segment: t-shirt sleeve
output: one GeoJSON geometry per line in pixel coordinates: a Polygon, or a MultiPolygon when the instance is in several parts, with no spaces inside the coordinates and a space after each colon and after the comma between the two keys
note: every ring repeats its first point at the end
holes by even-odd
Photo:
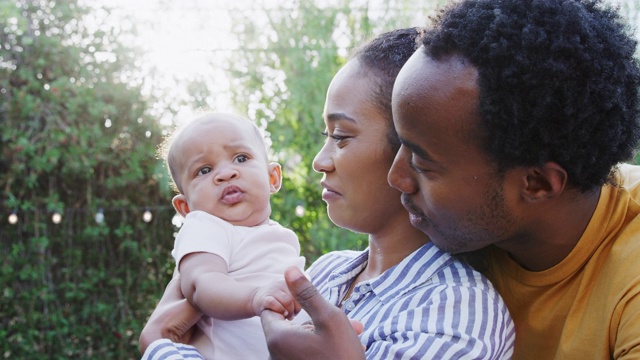
{"type": "Polygon", "coordinates": [[[218,255],[229,264],[232,248],[229,240],[232,238],[233,226],[220,219],[207,213],[200,211],[193,211],[188,214],[176,238],[172,254],[176,262],[176,267],[179,268],[180,262],[183,257],[191,253],[202,252],[214,254],[218,255]]]}

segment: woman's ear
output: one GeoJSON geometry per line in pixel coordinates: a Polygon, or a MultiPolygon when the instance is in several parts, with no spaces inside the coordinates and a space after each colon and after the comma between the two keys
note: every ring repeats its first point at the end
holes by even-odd
{"type": "Polygon", "coordinates": [[[282,179],[281,166],[277,163],[271,163],[267,166],[269,166],[269,175],[270,189],[272,194],[278,192],[281,187],[282,179]]]}
{"type": "Polygon", "coordinates": [[[182,194],[178,194],[172,199],[172,203],[175,209],[182,217],[186,217],[186,216],[190,211],[188,203],[186,197],[182,194]]]}
{"type": "Polygon", "coordinates": [[[568,178],[568,174],[564,168],[555,162],[548,162],[543,165],[529,168],[526,175],[525,186],[523,193],[526,199],[534,202],[558,196],[563,192],[566,186],[568,178]]]}

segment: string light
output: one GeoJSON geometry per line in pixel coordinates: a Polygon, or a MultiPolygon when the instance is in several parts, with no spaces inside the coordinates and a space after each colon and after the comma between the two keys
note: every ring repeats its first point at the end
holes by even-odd
{"type": "Polygon", "coordinates": [[[144,222],[149,223],[153,219],[153,215],[149,209],[147,209],[143,214],[142,218],[144,222]]]}
{"type": "Polygon", "coordinates": [[[13,225],[17,223],[18,221],[18,217],[15,211],[11,213],[8,218],[8,222],[13,225]]]}
{"type": "Polygon", "coordinates": [[[172,220],[172,224],[176,227],[179,228],[182,226],[183,222],[183,218],[177,213],[173,216],[172,220]]]}
{"type": "MultiPolygon", "coordinates": [[[[109,211],[116,211],[127,210],[136,211],[136,209],[145,209],[141,217],[142,221],[149,223],[153,221],[154,216],[154,212],[165,213],[165,211],[174,211],[173,206],[169,205],[157,205],[159,206],[133,207],[128,207],[122,208],[118,207],[108,208],[99,208],[93,215],[94,221],[98,224],[105,224],[105,213],[109,211]]],[[[87,212],[92,213],[92,211],[86,208],[70,208],[63,211],[57,210],[51,211],[35,209],[30,211],[37,213],[49,213],[51,222],[56,225],[61,224],[64,219],[62,218],[67,218],[68,212],[87,212]]],[[[29,219],[28,215],[24,216],[16,210],[12,210],[5,220],[12,226],[25,219],[29,219]]],[[[182,225],[182,217],[176,213],[170,222],[178,228],[182,225]]],[[[72,215],[70,218],[74,218],[72,215]]]]}
{"type": "Polygon", "coordinates": [[[60,224],[60,223],[62,219],[62,215],[57,211],[52,214],[51,221],[55,224],[60,224]]]}
{"type": "Polygon", "coordinates": [[[295,208],[295,215],[299,217],[303,217],[305,214],[305,209],[303,204],[301,203],[299,203],[295,208]]]}
{"type": "MultiPolygon", "coordinates": [[[[154,213],[158,211],[162,212],[169,209],[173,210],[173,206],[167,205],[165,206],[161,206],[145,207],[141,217],[142,221],[149,223],[153,221],[154,213]]],[[[61,224],[65,214],[71,211],[81,211],[86,212],[91,210],[84,208],[73,208],[62,211],[57,210],[52,213],[50,219],[53,224],[61,224]]],[[[99,208],[93,217],[94,221],[98,224],[104,224],[106,219],[105,211],[119,211],[124,209],[122,208],[106,208],[108,209],[99,208]]],[[[16,225],[21,219],[16,210],[13,210],[6,219],[10,225],[16,225]]],[[[184,219],[177,211],[172,217],[171,222],[176,228],[180,228],[183,224],[184,219]]],[[[303,217],[306,212],[303,202],[299,202],[294,210],[294,214],[299,217],[303,217]]],[[[126,209],[134,210],[142,208],[131,207],[126,209]]],[[[36,209],[35,212],[47,212],[49,211],[40,210],[36,209]]]]}
{"type": "Polygon", "coordinates": [[[101,224],[104,222],[104,213],[102,208],[101,207],[95,215],[95,219],[96,223],[101,224]]]}

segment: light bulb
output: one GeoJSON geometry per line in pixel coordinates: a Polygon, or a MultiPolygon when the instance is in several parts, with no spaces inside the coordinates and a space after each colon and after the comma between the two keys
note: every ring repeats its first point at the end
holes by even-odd
{"type": "Polygon", "coordinates": [[[8,222],[13,225],[14,223],[15,225],[18,221],[18,217],[16,213],[14,212],[10,214],[8,218],[8,222]]]}
{"type": "Polygon", "coordinates": [[[62,219],[62,215],[58,212],[57,211],[53,213],[51,219],[54,224],[58,224],[60,223],[62,219]]]}
{"type": "Polygon", "coordinates": [[[104,220],[105,217],[102,209],[99,209],[97,213],[95,215],[95,219],[96,223],[101,224],[105,221],[104,220]]]}
{"type": "Polygon", "coordinates": [[[183,220],[181,216],[177,213],[173,216],[172,220],[172,224],[178,228],[180,228],[182,225],[183,224],[183,220]]]}

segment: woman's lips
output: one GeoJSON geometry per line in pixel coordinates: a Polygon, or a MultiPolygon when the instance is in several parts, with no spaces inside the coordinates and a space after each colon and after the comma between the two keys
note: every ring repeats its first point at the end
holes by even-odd
{"type": "Polygon", "coordinates": [[[322,199],[325,201],[329,201],[334,200],[342,196],[342,195],[329,186],[323,182],[321,184],[323,188],[322,195],[322,199]]]}

